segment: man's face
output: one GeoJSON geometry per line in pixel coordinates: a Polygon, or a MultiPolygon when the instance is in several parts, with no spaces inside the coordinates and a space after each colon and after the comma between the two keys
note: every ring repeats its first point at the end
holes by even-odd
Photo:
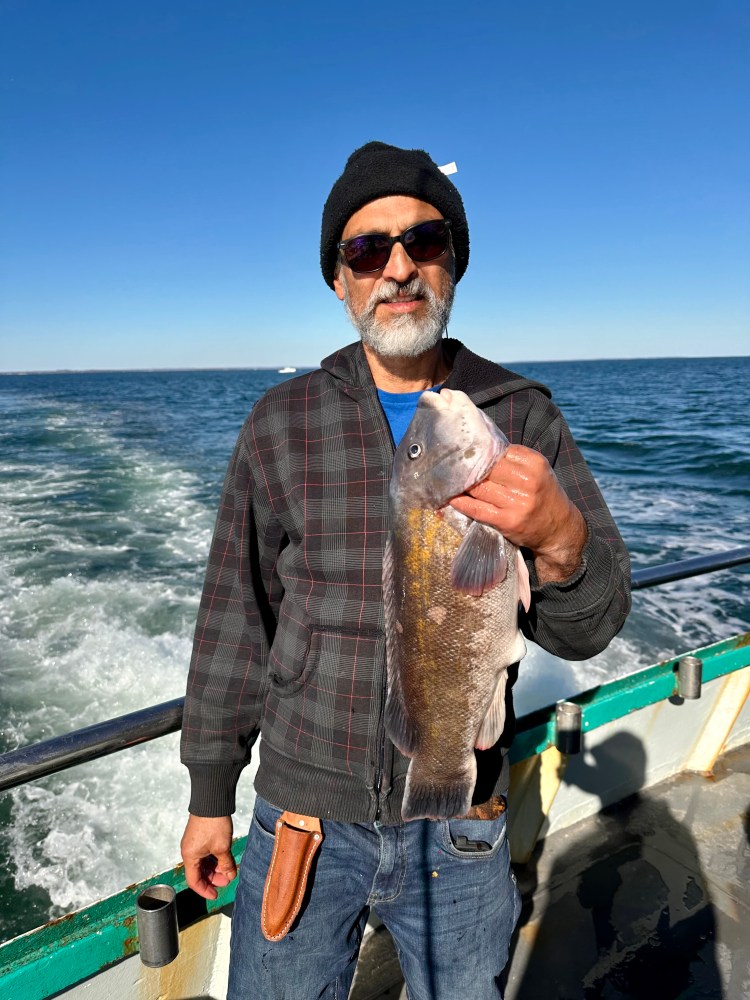
{"type": "MultiPolygon", "coordinates": [[[[448,322],[454,293],[454,258],[450,248],[438,259],[425,263],[412,262],[401,243],[395,243],[385,266],[376,272],[356,273],[342,263],[333,282],[336,294],[344,303],[349,317],[365,344],[381,356],[412,357],[421,355],[437,344],[448,322]]],[[[408,196],[390,196],[370,202],[351,216],[342,234],[342,241],[361,234],[383,233],[394,236],[419,223],[442,218],[441,213],[430,204],[408,196]]]]}

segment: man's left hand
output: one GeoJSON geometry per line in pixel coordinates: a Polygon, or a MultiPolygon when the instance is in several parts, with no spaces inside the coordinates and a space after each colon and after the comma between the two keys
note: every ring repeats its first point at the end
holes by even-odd
{"type": "Polygon", "coordinates": [[[451,502],[452,507],[474,519],[494,526],[513,544],[530,549],[533,554],[538,583],[563,581],[578,568],[588,529],[582,515],[565,493],[544,456],[532,449],[519,445],[510,445],[505,454],[492,469],[488,478],[451,502]]]}

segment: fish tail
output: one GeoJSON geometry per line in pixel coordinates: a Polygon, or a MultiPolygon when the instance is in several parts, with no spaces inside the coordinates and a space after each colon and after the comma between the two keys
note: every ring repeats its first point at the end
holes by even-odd
{"type": "Polygon", "coordinates": [[[453,775],[445,779],[420,771],[416,761],[412,759],[407,776],[401,812],[404,821],[422,818],[435,819],[444,819],[463,815],[469,810],[476,780],[476,764],[473,755],[471,761],[472,767],[463,775],[453,775]]]}

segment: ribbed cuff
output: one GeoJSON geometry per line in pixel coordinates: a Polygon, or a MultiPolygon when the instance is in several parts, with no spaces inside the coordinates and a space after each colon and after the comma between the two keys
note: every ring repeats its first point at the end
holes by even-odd
{"type": "Polygon", "coordinates": [[[237,782],[246,762],[234,762],[227,764],[217,764],[205,765],[187,764],[191,782],[191,796],[188,811],[193,815],[207,817],[229,816],[235,812],[235,795],[237,782]]]}
{"type": "Polygon", "coordinates": [[[588,535],[582,551],[580,564],[572,574],[564,580],[539,584],[532,564],[530,571],[530,585],[536,600],[544,606],[544,615],[566,617],[572,614],[581,615],[604,600],[608,601],[611,597],[612,581],[616,559],[613,549],[605,542],[596,536],[588,524],[588,535]]]}
{"type": "Polygon", "coordinates": [[[259,751],[259,765],[254,782],[256,793],[279,808],[344,822],[371,822],[376,818],[377,798],[372,787],[368,785],[364,774],[356,774],[342,770],[321,767],[311,762],[286,756],[265,740],[261,740],[259,751]]]}

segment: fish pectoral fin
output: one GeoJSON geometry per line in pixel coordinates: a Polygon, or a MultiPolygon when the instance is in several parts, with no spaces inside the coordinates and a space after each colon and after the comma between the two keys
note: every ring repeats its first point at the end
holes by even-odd
{"type": "Polygon", "coordinates": [[[526,612],[528,612],[531,604],[531,594],[529,573],[528,568],[519,548],[517,551],[517,571],[519,599],[526,612]]]}
{"type": "Polygon", "coordinates": [[[475,743],[477,749],[484,750],[494,746],[502,734],[505,722],[506,712],[505,696],[508,673],[505,667],[500,673],[493,697],[477,736],[475,743]]]}
{"type": "Polygon", "coordinates": [[[478,597],[503,581],[507,573],[504,537],[496,529],[474,520],[467,531],[454,557],[451,569],[451,586],[462,593],[478,597]]]}

